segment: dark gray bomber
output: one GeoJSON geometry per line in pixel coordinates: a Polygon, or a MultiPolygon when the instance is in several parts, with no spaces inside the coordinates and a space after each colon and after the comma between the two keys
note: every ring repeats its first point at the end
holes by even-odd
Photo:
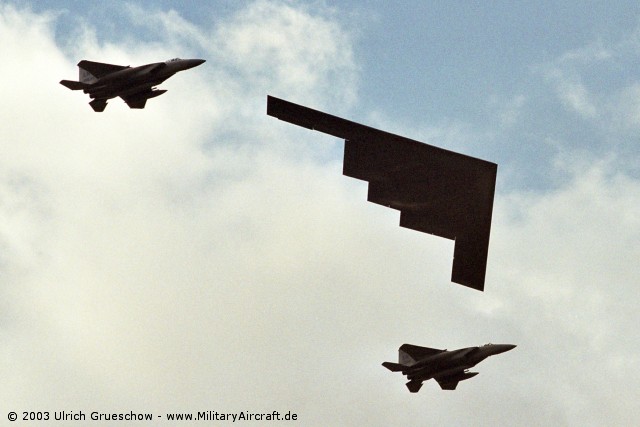
{"type": "Polygon", "coordinates": [[[90,105],[95,112],[102,112],[106,108],[107,100],[119,96],[127,103],[130,108],[141,109],[145,107],[147,99],[158,96],[166,92],[166,90],[159,90],[153,87],[160,84],[178,72],[198,66],[206,61],[202,59],[185,59],[175,58],[164,62],[155,63],[134,67],[117,65],[83,60],[78,63],[79,71],[79,81],[61,80],[59,83],[72,90],[82,90],[92,98],[90,105]]]}
{"type": "Polygon", "coordinates": [[[468,372],[467,369],[473,367],[488,357],[508,351],[516,347],[516,345],[506,344],[489,344],[479,347],[472,347],[449,351],[417,346],[409,344],[403,344],[399,349],[399,363],[387,362],[381,363],[385,367],[394,372],[402,371],[403,375],[406,375],[409,381],[406,385],[411,393],[415,393],[419,391],[424,381],[434,378],[443,390],[454,390],[459,382],[474,377],[479,372],[468,372]]]}
{"type": "Polygon", "coordinates": [[[274,97],[267,96],[267,114],[296,125],[319,131],[345,140],[343,170],[344,175],[369,182],[368,201],[392,208],[400,211],[400,226],[454,240],[455,244],[451,281],[480,291],[484,290],[497,168],[496,164],[413,140],[274,97]]]}

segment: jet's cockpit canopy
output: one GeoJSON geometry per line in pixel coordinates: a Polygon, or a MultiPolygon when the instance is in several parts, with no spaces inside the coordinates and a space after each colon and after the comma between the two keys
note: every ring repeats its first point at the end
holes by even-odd
{"type": "Polygon", "coordinates": [[[173,58],[168,60],[165,62],[168,63],[179,61],[182,59],[178,58],[173,58]]]}

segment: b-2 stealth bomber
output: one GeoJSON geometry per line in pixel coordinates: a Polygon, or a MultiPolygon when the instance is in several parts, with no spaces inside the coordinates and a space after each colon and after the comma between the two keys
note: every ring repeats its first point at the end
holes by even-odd
{"type": "Polygon", "coordinates": [[[497,170],[497,164],[437,147],[367,126],[268,95],[267,104],[267,114],[296,125],[326,133],[345,140],[343,174],[355,178],[368,181],[368,201],[392,208],[400,211],[400,226],[450,239],[455,240],[454,254],[451,281],[477,290],[484,291],[493,204],[497,170]]]}
{"type": "Polygon", "coordinates": [[[399,363],[385,362],[381,365],[394,372],[400,371],[410,380],[406,385],[411,393],[415,393],[419,391],[424,381],[434,378],[443,390],[454,390],[460,381],[466,380],[476,376],[479,372],[469,372],[468,369],[473,367],[490,356],[502,353],[513,349],[517,345],[505,344],[487,344],[483,346],[466,348],[451,351],[435,349],[408,344],[403,344],[399,349],[399,363]]]}
{"type": "Polygon", "coordinates": [[[117,65],[83,60],[78,63],[79,73],[79,81],[61,80],[59,83],[72,90],[82,90],[92,98],[90,105],[95,112],[102,112],[106,108],[107,100],[118,96],[122,98],[130,108],[141,109],[145,107],[147,99],[161,95],[167,91],[154,88],[178,72],[198,66],[206,61],[202,59],[185,59],[175,58],[166,61],[134,67],[117,65]]]}

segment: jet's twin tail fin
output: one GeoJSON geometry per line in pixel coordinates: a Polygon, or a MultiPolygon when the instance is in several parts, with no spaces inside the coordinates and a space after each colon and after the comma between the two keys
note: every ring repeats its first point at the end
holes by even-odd
{"type": "Polygon", "coordinates": [[[125,69],[130,67],[125,66],[103,63],[85,60],[83,60],[78,63],[79,73],[79,78],[80,82],[91,84],[96,82],[100,78],[111,73],[125,69]]]}
{"type": "Polygon", "coordinates": [[[399,357],[399,363],[401,364],[410,366],[414,364],[418,361],[433,355],[441,353],[446,350],[435,349],[408,344],[404,344],[398,349],[399,357]]]}
{"type": "Polygon", "coordinates": [[[81,61],[78,65],[79,77],[79,81],[83,83],[88,85],[94,83],[98,80],[98,77],[92,74],[90,71],[83,67],[83,63],[87,63],[90,61],[81,61]]]}

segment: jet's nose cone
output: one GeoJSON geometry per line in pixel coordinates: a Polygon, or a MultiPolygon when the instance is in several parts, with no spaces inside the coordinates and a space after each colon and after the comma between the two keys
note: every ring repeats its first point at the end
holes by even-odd
{"type": "Polygon", "coordinates": [[[203,59],[187,59],[185,60],[184,61],[185,65],[185,69],[188,69],[196,67],[207,61],[203,59]]]}
{"type": "Polygon", "coordinates": [[[517,346],[516,345],[506,344],[495,344],[493,345],[495,353],[495,354],[499,354],[513,349],[517,346]]]}

